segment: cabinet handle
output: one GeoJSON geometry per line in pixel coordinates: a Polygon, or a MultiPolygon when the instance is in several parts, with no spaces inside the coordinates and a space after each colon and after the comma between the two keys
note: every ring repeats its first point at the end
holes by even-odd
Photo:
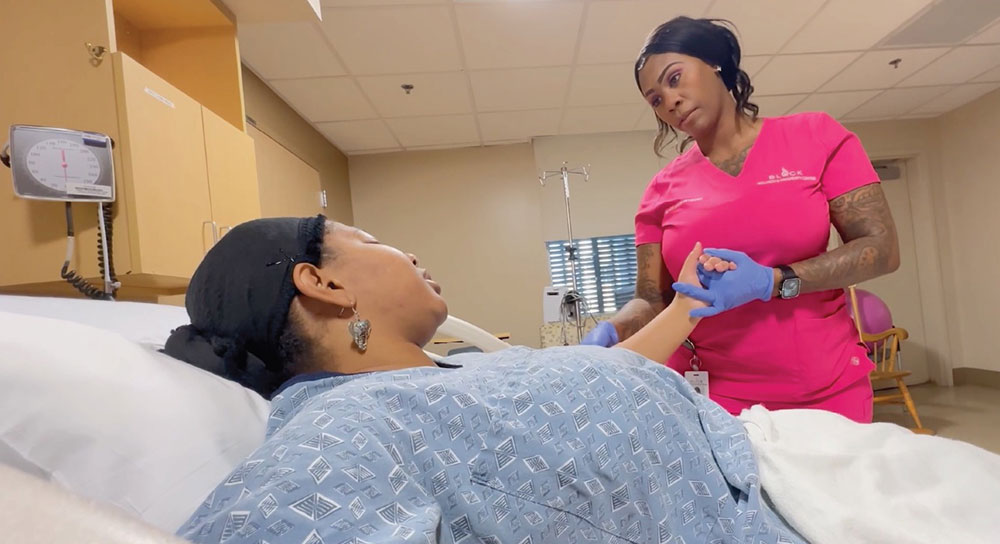
{"type": "Polygon", "coordinates": [[[218,236],[220,239],[224,236],[227,231],[231,231],[232,230],[232,226],[224,226],[220,227],[218,232],[218,236]]]}

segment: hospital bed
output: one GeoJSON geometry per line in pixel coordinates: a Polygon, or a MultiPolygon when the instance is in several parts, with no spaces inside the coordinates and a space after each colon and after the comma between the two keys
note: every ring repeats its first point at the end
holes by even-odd
{"type": "MultiPolygon", "coordinates": [[[[171,329],[188,322],[184,308],[136,303],[0,296],[0,526],[4,541],[23,543],[102,542],[178,543],[171,534],[229,472],[263,441],[268,401],[240,386],[159,353],[171,329]]],[[[948,439],[913,435],[900,427],[882,424],[861,427],[833,414],[799,410],[773,413],[757,407],[742,416],[760,465],[762,486],[782,516],[813,542],[990,542],[1000,531],[995,497],[1000,495],[1000,456],[948,439]]],[[[462,339],[487,352],[509,347],[488,332],[451,317],[437,334],[462,339]]]]}

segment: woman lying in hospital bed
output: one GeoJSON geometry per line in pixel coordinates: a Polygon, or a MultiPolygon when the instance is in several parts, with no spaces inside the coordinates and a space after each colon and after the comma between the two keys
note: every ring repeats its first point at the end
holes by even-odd
{"type": "MultiPolygon", "coordinates": [[[[887,529],[869,526],[856,508],[865,498],[850,496],[865,487],[864,480],[845,490],[804,481],[804,496],[782,479],[784,462],[837,459],[843,468],[855,469],[836,447],[809,456],[783,450],[772,413],[751,414],[757,441],[774,445],[769,461],[779,501],[776,510],[763,496],[758,464],[742,423],[699,394],[674,372],[650,360],[664,360],[695,325],[688,313],[701,304],[680,295],[663,314],[617,349],[582,347],[541,350],[514,348],[490,354],[465,354],[434,363],[421,349],[448,313],[439,288],[412,256],[381,244],[365,232],[317,218],[257,220],[237,227],[210,251],[192,279],[187,298],[192,325],[176,330],[165,348],[169,354],[273,396],[266,440],[212,492],[178,533],[195,542],[628,542],[782,542],[835,541],[838,535],[871,536],[887,529]]],[[[1000,489],[1000,472],[971,479],[961,492],[971,499],[1000,489]]],[[[946,451],[990,469],[1000,469],[998,458],[972,448],[946,451]]],[[[828,429],[841,429],[844,441],[858,440],[857,425],[829,413],[828,429]]],[[[976,529],[996,531],[997,521],[960,519],[963,537],[976,538],[976,529]]],[[[695,266],[701,250],[695,247],[679,280],[696,284],[695,266]]],[[[955,535],[955,525],[924,512],[945,535],[955,535]]],[[[893,541],[919,541],[925,535],[899,538],[908,528],[889,526],[893,541]]],[[[895,506],[896,521],[909,521],[906,507],[895,506]]],[[[926,473],[947,463],[923,459],[926,473]]],[[[917,498],[919,511],[938,502],[917,498]]],[[[818,467],[801,465],[806,476],[818,467]]],[[[893,444],[910,439],[893,434],[893,444]]]]}

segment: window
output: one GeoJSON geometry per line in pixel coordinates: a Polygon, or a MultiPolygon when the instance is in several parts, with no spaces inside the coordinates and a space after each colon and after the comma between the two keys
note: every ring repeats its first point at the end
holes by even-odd
{"type": "MultiPolygon", "coordinates": [[[[586,301],[588,311],[592,313],[604,313],[615,312],[632,299],[635,291],[636,267],[636,252],[633,234],[623,235],[578,239],[577,282],[578,289],[586,301]]],[[[572,288],[566,239],[546,242],[548,253],[552,286],[572,288]]]]}

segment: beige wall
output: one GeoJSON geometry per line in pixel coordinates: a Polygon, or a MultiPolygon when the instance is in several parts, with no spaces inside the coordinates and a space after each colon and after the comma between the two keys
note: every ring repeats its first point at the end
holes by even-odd
{"type": "Polygon", "coordinates": [[[494,332],[510,332],[512,343],[538,346],[541,317],[541,293],[548,279],[545,250],[541,240],[540,190],[530,144],[491,147],[354,156],[350,160],[350,174],[355,224],[387,243],[416,254],[443,287],[451,314],[494,332]]]}
{"type": "MultiPolygon", "coordinates": [[[[634,233],[633,218],[642,195],[651,178],[676,154],[672,150],[665,160],[657,157],[651,149],[655,132],[631,132],[626,133],[568,136],[538,137],[533,143],[537,170],[558,170],[565,160],[570,169],[590,164],[590,181],[585,183],[581,176],[570,176],[570,186],[574,234],[577,238],[634,233]]],[[[565,209],[561,178],[549,178],[540,194],[542,209],[542,233],[545,240],[566,239],[565,209]]]]}
{"type": "Polygon", "coordinates": [[[246,114],[255,121],[258,129],[296,155],[319,173],[321,188],[327,191],[328,207],[324,213],[332,219],[350,224],[354,222],[348,173],[348,158],[311,126],[254,74],[244,66],[243,77],[246,114]]]}
{"type": "Polygon", "coordinates": [[[930,379],[941,384],[952,384],[950,365],[958,364],[962,360],[954,340],[958,332],[948,314],[958,311],[953,305],[948,303],[951,286],[947,280],[951,277],[942,272],[942,264],[948,260],[948,226],[942,203],[940,168],[941,162],[939,128],[936,120],[918,120],[851,124],[847,127],[858,135],[871,159],[899,159],[903,161],[909,197],[909,209],[913,227],[901,224],[900,228],[912,228],[910,235],[914,242],[916,268],[897,271],[896,275],[915,274],[919,283],[919,302],[903,308],[894,308],[894,320],[911,332],[912,340],[908,343],[911,347],[925,352],[930,379]],[[908,312],[920,313],[911,316],[908,312]]]}
{"type": "Polygon", "coordinates": [[[666,162],[652,154],[653,132],[536,138],[535,143],[467,149],[357,156],[350,158],[351,193],[356,224],[394,245],[417,254],[443,284],[452,314],[495,332],[511,332],[513,344],[539,346],[542,288],[550,283],[544,241],[566,238],[565,212],[561,178],[551,178],[543,188],[537,180],[540,170],[557,170],[565,160],[570,168],[590,164],[590,181],[585,183],[580,176],[570,177],[575,237],[631,233],[634,229],[632,221],[640,196],[651,178],[666,162]]]}
{"type": "Polygon", "coordinates": [[[955,307],[956,343],[962,348],[958,367],[970,367],[1000,372],[1000,280],[1000,254],[997,250],[1000,245],[1000,173],[996,161],[1000,154],[1000,92],[995,92],[940,118],[941,172],[942,203],[947,217],[949,256],[944,274],[954,284],[949,299],[955,307]]]}
{"type": "MultiPolygon", "coordinates": [[[[535,179],[540,169],[557,170],[565,160],[570,167],[591,164],[591,182],[571,177],[574,231],[578,237],[631,232],[633,214],[645,185],[666,161],[652,155],[650,132],[631,133],[537,138],[533,144],[460,150],[353,157],[350,164],[352,195],[357,223],[398,244],[431,258],[430,267],[444,279],[448,297],[455,315],[495,330],[512,330],[514,342],[537,346],[537,329],[541,322],[539,288],[549,280],[543,241],[566,237],[560,180],[542,189],[535,179]],[[500,285],[512,271],[508,267],[483,266],[474,256],[493,262],[521,260],[525,267],[502,299],[488,305],[480,294],[483,285],[500,285]],[[476,245],[481,238],[504,240],[491,251],[485,251],[476,245]],[[521,214],[501,213],[515,202],[524,210],[521,214]]],[[[1000,183],[995,182],[992,158],[1000,154],[995,128],[1000,125],[1000,95],[999,91],[938,119],[851,124],[873,159],[904,159],[920,295],[917,307],[923,322],[916,348],[926,350],[931,380],[944,384],[953,383],[949,365],[1000,371],[1000,337],[994,331],[1000,312],[1000,288],[988,279],[1000,271],[1000,258],[992,250],[1000,236],[1000,215],[993,209],[1000,200],[1000,183]],[[956,259],[971,255],[986,271],[973,275],[963,272],[956,259]]]]}
{"type": "Polygon", "coordinates": [[[935,371],[946,373],[945,361],[950,361],[954,368],[975,368],[1000,372],[1000,337],[995,332],[1000,319],[1000,284],[990,279],[1000,274],[1000,257],[995,251],[1000,234],[1000,216],[995,208],[1000,201],[1000,185],[994,159],[1000,152],[996,127],[1000,125],[1000,92],[994,92],[937,119],[859,124],[848,127],[858,133],[870,155],[876,158],[907,158],[910,199],[920,278],[921,299],[932,379],[950,384],[951,376],[935,375],[935,371]],[[963,261],[974,261],[979,268],[974,274],[963,265],[963,261]]]}

